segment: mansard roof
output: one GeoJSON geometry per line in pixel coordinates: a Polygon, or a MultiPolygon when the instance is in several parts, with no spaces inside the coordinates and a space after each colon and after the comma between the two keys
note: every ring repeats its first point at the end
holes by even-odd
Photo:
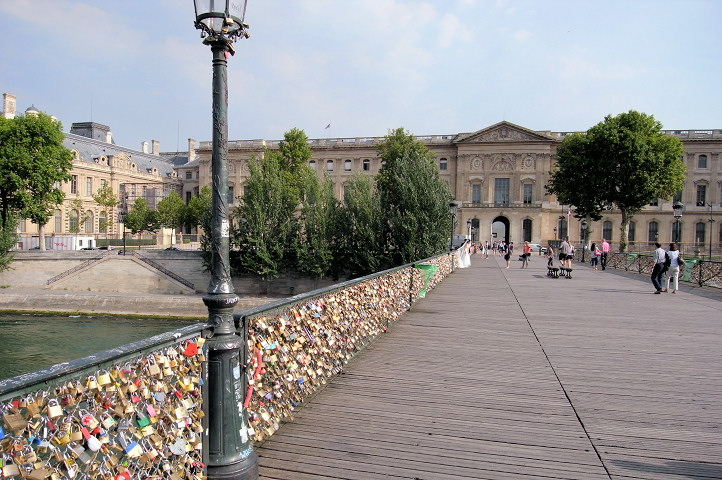
{"type": "Polygon", "coordinates": [[[550,132],[537,132],[514,124],[506,121],[502,121],[486,128],[472,133],[464,133],[458,134],[454,143],[480,143],[491,142],[495,143],[502,142],[517,142],[532,141],[536,142],[541,141],[546,142],[559,140],[551,136],[550,132]]]}
{"type": "Polygon", "coordinates": [[[164,157],[145,153],[102,141],[76,134],[66,133],[63,141],[63,145],[70,150],[78,152],[78,156],[81,161],[91,163],[96,163],[96,159],[105,156],[115,156],[125,154],[137,167],[139,173],[146,173],[155,167],[162,178],[170,178],[174,170],[174,165],[164,157]]]}

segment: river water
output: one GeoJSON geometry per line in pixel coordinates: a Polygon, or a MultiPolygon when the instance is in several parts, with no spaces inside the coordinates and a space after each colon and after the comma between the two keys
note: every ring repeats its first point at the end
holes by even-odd
{"type": "Polygon", "coordinates": [[[0,380],[48,367],[55,364],[75,359],[176,329],[197,322],[196,320],[130,318],[97,316],[55,316],[24,314],[0,314],[0,380]]]}

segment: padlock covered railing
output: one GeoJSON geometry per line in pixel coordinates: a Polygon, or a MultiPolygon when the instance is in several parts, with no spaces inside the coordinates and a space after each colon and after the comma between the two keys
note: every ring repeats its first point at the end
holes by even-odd
{"type": "MultiPolygon", "coordinates": [[[[76,360],[0,381],[0,470],[4,478],[28,478],[32,480],[103,478],[111,479],[148,478],[198,479],[204,474],[204,455],[202,439],[208,407],[204,402],[205,339],[211,335],[207,324],[196,324],[76,360]]],[[[249,417],[248,437],[259,443],[274,433],[281,422],[291,419],[293,412],[306,398],[328,382],[356,354],[414,304],[417,298],[433,287],[451,271],[449,254],[445,254],[237,313],[233,316],[248,348],[251,361],[245,367],[249,387],[243,400],[249,417]]]]}
{"type": "Polygon", "coordinates": [[[426,289],[432,288],[451,271],[448,253],[415,263],[395,268],[240,312],[235,314],[234,318],[240,330],[248,333],[247,342],[249,363],[246,368],[248,388],[244,402],[249,418],[248,436],[259,443],[274,434],[282,422],[292,420],[294,410],[308,397],[327,384],[330,378],[342,371],[344,365],[405,312],[426,289]]]}
{"type": "Polygon", "coordinates": [[[203,473],[202,441],[204,411],[202,389],[203,339],[201,335],[207,325],[196,324],[79,359],[0,381],[0,465],[3,478],[54,479],[104,478],[121,480],[132,478],[168,478],[171,473],[181,479],[199,478],[203,473]]]}

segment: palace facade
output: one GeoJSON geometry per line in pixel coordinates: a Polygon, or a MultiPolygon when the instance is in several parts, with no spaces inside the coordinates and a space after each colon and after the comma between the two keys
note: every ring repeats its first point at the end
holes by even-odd
{"type": "MultiPolygon", "coordinates": [[[[559,203],[553,195],[547,194],[545,187],[555,163],[556,150],[568,132],[535,131],[507,122],[501,122],[472,133],[417,136],[434,154],[441,178],[446,181],[459,205],[455,233],[470,236],[475,241],[527,241],[544,245],[568,235],[578,247],[582,244],[581,220],[575,218],[573,209],[559,203]]],[[[722,130],[704,130],[664,131],[682,140],[687,174],[684,189],[673,199],[657,199],[634,217],[627,229],[631,250],[647,251],[653,242],[667,243],[677,239],[686,247],[707,254],[710,244],[717,253],[722,245],[722,130]],[[683,216],[678,220],[673,216],[672,205],[677,198],[685,205],[683,216]]],[[[337,198],[343,198],[344,185],[355,172],[374,176],[382,168],[375,149],[383,137],[313,139],[308,142],[313,152],[310,164],[319,174],[332,177],[337,198]]],[[[248,174],[247,162],[250,156],[260,154],[263,148],[277,149],[280,141],[242,140],[229,142],[229,183],[232,193],[241,194],[248,174]]],[[[191,163],[178,167],[179,178],[198,177],[198,185],[184,185],[185,195],[192,195],[199,185],[210,185],[211,142],[200,142],[191,163]]],[[[587,241],[599,243],[603,237],[615,246],[620,240],[621,213],[607,210],[601,220],[590,224],[587,233],[587,241]]]]}
{"type": "MultiPolygon", "coordinates": [[[[560,204],[544,189],[554,165],[557,147],[569,132],[535,131],[504,121],[471,133],[417,136],[433,153],[442,179],[447,182],[459,206],[454,234],[470,236],[475,241],[528,241],[545,245],[567,235],[578,246],[582,244],[583,234],[580,221],[569,206],[560,204]]],[[[211,186],[210,163],[212,142],[189,139],[187,152],[161,153],[158,142],[143,143],[140,151],[115,145],[109,127],[91,122],[73,124],[63,143],[75,154],[71,182],[62,186],[66,194],[65,203],[56,210],[54,219],[45,226],[46,234],[66,234],[73,231],[98,237],[118,238],[122,233],[121,213],[137,198],[145,198],[151,207],[175,189],[186,202],[205,185],[211,186]],[[92,196],[107,182],[121,201],[117,207],[107,209],[96,203],[92,196]],[[78,198],[83,206],[77,210],[78,198]]],[[[653,242],[667,243],[679,238],[685,251],[706,255],[711,248],[716,255],[722,247],[722,129],[710,130],[665,130],[666,134],[679,138],[683,144],[687,175],[684,188],[675,199],[657,199],[635,216],[628,228],[630,250],[646,251],[653,242]],[[672,202],[678,198],[685,206],[681,219],[673,217],[672,202]]],[[[375,149],[383,137],[310,139],[309,145],[313,153],[310,165],[320,176],[330,175],[338,199],[343,198],[345,184],[355,172],[374,176],[382,168],[375,149]]],[[[264,148],[277,149],[280,140],[235,140],[228,144],[229,200],[232,206],[242,194],[249,175],[248,160],[262,153],[264,148]]],[[[605,211],[601,221],[591,223],[587,232],[589,242],[599,242],[604,237],[615,246],[619,243],[621,216],[618,211],[605,211]]],[[[3,98],[4,116],[15,115],[15,97],[6,93],[3,98]]],[[[28,223],[21,225],[22,234],[33,236],[37,227],[28,223]]],[[[159,243],[169,245],[173,237],[166,231],[159,243]]],[[[31,106],[25,114],[35,111],[31,106]]]]}

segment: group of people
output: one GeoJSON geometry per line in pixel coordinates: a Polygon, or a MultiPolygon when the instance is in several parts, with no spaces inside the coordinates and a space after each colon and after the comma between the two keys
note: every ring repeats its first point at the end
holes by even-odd
{"type": "Polygon", "coordinates": [[[655,294],[671,291],[672,294],[679,290],[679,277],[681,268],[684,263],[676,243],[670,243],[668,252],[662,248],[660,243],[655,243],[656,248],[653,254],[654,266],[651,275],[651,279],[655,289],[655,294]],[[663,288],[665,274],[667,274],[666,284],[663,288]],[[670,290],[670,284],[674,287],[670,290]]]}

